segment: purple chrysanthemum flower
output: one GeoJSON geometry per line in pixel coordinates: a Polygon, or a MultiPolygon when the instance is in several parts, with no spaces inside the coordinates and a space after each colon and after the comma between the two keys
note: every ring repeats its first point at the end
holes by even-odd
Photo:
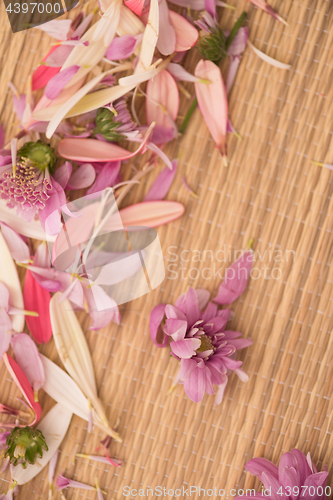
{"type": "Polygon", "coordinates": [[[211,395],[215,393],[213,385],[217,385],[218,389],[216,394],[215,405],[222,401],[229,374],[234,371],[244,383],[248,380],[247,374],[241,369],[242,361],[236,361],[236,351],[252,345],[252,339],[240,339],[241,333],[235,331],[225,330],[231,313],[230,309],[219,310],[217,305],[226,305],[232,303],[244,292],[251,272],[253,260],[253,250],[246,250],[234,264],[227,269],[225,279],[221,284],[217,295],[213,300],[218,304],[209,301],[209,291],[189,289],[187,293],[180,296],[174,306],[161,304],[155,307],[151,314],[150,323],[151,338],[158,347],[166,347],[171,337],[171,354],[180,361],[181,365],[176,381],[184,384],[185,393],[195,402],[200,402],[206,392],[211,395]],[[159,328],[166,316],[165,324],[163,329],[165,336],[162,343],[157,342],[159,328]]]}
{"type": "MultiPolygon", "coordinates": [[[[326,467],[322,472],[318,472],[316,466],[312,460],[309,452],[306,457],[299,449],[292,449],[291,451],[283,454],[280,459],[278,467],[270,461],[264,458],[255,458],[246,463],[245,468],[252,474],[258,477],[265,487],[265,495],[262,493],[251,494],[251,498],[257,500],[264,498],[270,499],[295,500],[316,500],[328,498],[330,491],[326,492],[326,486],[328,474],[326,467]]],[[[234,499],[239,500],[244,497],[239,496],[234,499]]]]}

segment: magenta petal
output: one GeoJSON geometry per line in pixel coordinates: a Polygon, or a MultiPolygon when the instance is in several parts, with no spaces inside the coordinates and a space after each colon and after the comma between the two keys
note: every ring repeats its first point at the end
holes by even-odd
{"type": "Polygon", "coordinates": [[[89,163],[85,163],[78,168],[71,176],[68,183],[68,189],[83,189],[88,187],[92,185],[95,179],[96,173],[94,167],[89,163]]]}
{"type": "Polygon", "coordinates": [[[141,15],[145,2],[145,0],[125,0],[124,2],[126,6],[136,14],[139,16],[141,15]]]}
{"type": "Polygon", "coordinates": [[[202,318],[204,322],[208,322],[211,319],[215,317],[216,317],[217,311],[217,305],[211,302],[209,302],[204,313],[202,318]]]}
{"type": "Polygon", "coordinates": [[[64,88],[71,80],[73,78],[80,68],[81,67],[77,65],[73,65],[61,71],[51,78],[47,84],[45,88],[44,94],[48,99],[52,100],[56,99],[64,88]]]}
{"type": "Polygon", "coordinates": [[[170,343],[170,346],[173,353],[174,354],[178,357],[182,359],[188,359],[195,355],[195,350],[199,348],[201,344],[201,343],[200,339],[191,338],[189,339],[185,339],[173,342],[170,343]]]}
{"type": "Polygon", "coordinates": [[[125,35],[118,37],[114,38],[106,53],[106,58],[112,61],[115,61],[123,59],[126,59],[132,55],[135,49],[137,42],[136,37],[129,35],[125,35]]]}
{"type": "Polygon", "coordinates": [[[199,320],[201,316],[201,312],[199,306],[198,298],[196,292],[191,286],[186,295],[185,304],[186,302],[186,315],[189,326],[191,326],[199,320]]]}
{"type": "Polygon", "coordinates": [[[169,319],[181,319],[187,321],[187,319],[184,313],[176,308],[175,306],[168,304],[167,303],[165,310],[166,317],[169,319]]]}
{"type": "Polygon", "coordinates": [[[277,479],[278,479],[278,467],[270,461],[264,458],[254,458],[252,459],[246,463],[245,468],[248,471],[252,474],[258,477],[261,482],[262,480],[262,474],[263,472],[267,472],[271,474],[277,479]]]}
{"type": "Polygon", "coordinates": [[[204,396],[206,384],[206,378],[205,367],[203,363],[200,363],[194,368],[189,378],[184,381],[184,388],[186,393],[191,400],[195,402],[200,402],[204,396]]]}
{"type": "Polygon", "coordinates": [[[154,344],[158,347],[166,347],[168,344],[168,338],[165,334],[160,344],[157,340],[157,336],[160,330],[161,322],[162,324],[165,314],[165,304],[160,304],[154,308],[151,313],[150,318],[150,324],[149,322],[151,340],[152,340],[154,344]]]}
{"type": "Polygon", "coordinates": [[[216,14],[216,0],[205,0],[205,10],[213,17],[211,18],[215,18],[216,14]]]}
{"type": "Polygon", "coordinates": [[[3,128],[0,123],[0,149],[2,149],[4,145],[5,139],[5,133],[3,128]]]}
{"type": "Polygon", "coordinates": [[[230,342],[231,345],[235,347],[236,350],[238,350],[246,348],[253,344],[253,341],[250,339],[235,339],[230,342]]]}
{"type": "Polygon", "coordinates": [[[19,262],[27,262],[30,257],[30,252],[28,246],[20,235],[5,223],[0,223],[1,231],[9,249],[13,259],[19,262]]]}
{"type": "Polygon", "coordinates": [[[119,181],[120,173],[121,161],[115,162],[107,162],[103,167],[97,176],[95,181],[93,185],[88,189],[87,194],[92,194],[103,190],[108,187],[113,186],[119,181]]]}
{"type": "Polygon", "coordinates": [[[284,489],[279,481],[275,476],[275,475],[269,472],[264,471],[262,474],[261,479],[266,489],[271,489],[271,499],[274,500],[286,500],[290,498],[284,493],[284,489]]]}
{"type": "Polygon", "coordinates": [[[246,289],[248,281],[249,280],[253,262],[253,250],[248,250],[243,253],[242,256],[227,269],[225,274],[225,278],[219,288],[217,296],[213,300],[221,305],[225,305],[230,304],[236,300],[246,289]]]}
{"type": "Polygon", "coordinates": [[[36,345],[28,335],[24,333],[18,333],[11,338],[11,343],[15,356],[17,362],[23,371],[34,391],[37,391],[42,388],[45,382],[45,377],[44,368],[38,351],[36,345]]]}
{"type": "Polygon", "coordinates": [[[148,201],[161,200],[166,196],[170,188],[176,173],[178,162],[177,160],[172,160],[172,170],[167,167],[158,175],[144,199],[144,201],[148,201]]]}
{"type": "Polygon", "coordinates": [[[227,53],[227,55],[232,56],[241,56],[244,51],[246,47],[249,33],[248,32],[248,28],[246,27],[241,27],[238,31],[232,42],[228,48],[227,53]]]}
{"type": "Polygon", "coordinates": [[[72,173],[72,166],[70,162],[66,161],[62,166],[56,169],[53,175],[53,177],[58,184],[64,189],[66,189],[67,184],[72,173]]]}
{"type": "Polygon", "coordinates": [[[4,354],[3,359],[8,370],[14,381],[18,387],[21,391],[29,405],[35,412],[35,416],[34,421],[29,425],[33,425],[39,421],[42,413],[42,409],[39,403],[35,402],[34,397],[34,393],[24,373],[18,364],[8,354],[4,354]]]}

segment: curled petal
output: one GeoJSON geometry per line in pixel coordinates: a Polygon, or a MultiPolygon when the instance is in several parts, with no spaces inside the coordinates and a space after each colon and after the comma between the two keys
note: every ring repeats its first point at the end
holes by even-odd
{"type": "Polygon", "coordinates": [[[94,167],[89,163],[85,163],[78,168],[72,175],[69,180],[68,184],[68,188],[73,190],[86,188],[92,185],[96,177],[96,173],[94,167]]]}
{"type": "Polygon", "coordinates": [[[62,166],[57,168],[54,173],[53,177],[60,186],[64,189],[65,189],[68,183],[70,177],[72,173],[72,166],[70,162],[66,161],[62,166]]]}
{"type": "Polygon", "coordinates": [[[175,355],[181,359],[188,359],[192,357],[195,353],[196,349],[199,349],[202,340],[194,338],[188,338],[190,339],[185,339],[169,343],[172,351],[175,355]]]}
{"type": "Polygon", "coordinates": [[[157,340],[157,338],[160,328],[161,324],[165,315],[165,304],[160,304],[154,308],[151,313],[149,327],[150,325],[150,331],[151,339],[156,346],[162,348],[168,346],[168,337],[166,334],[160,344],[157,340]]]}
{"type": "Polygon", "coordinates": [[[22,393],[30,407],[31,407],[35,414],[35,417],[33,421],[30,425],[34,425],[40,420],[42,409],[39,403],[35,401],[34,392],[30,385],[28,380],[24,373],[18,364],[9,355],[5,353],[3,357],[6,367],[14,381],[22,393]]]}
{"type": "Polygon", "coordinates": [[[212,61],[208,61],[201,60],[196,67],[195,72],[195,76],[205,80],[210,80],[210,84],[195,82],[195,88],[199,107],[202,114],[213,138],[222,155],[226,156],[226,140],[228,116],[228,106],[227,95],[220,69],[212,61]]]}

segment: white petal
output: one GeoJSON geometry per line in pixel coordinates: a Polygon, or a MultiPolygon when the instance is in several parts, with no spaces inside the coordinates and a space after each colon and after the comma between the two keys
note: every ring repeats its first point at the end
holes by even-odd
{"type": "Polygon", "coordinates": [[[147,70],[151,66],[158,38],[159,30],[159,11],[158,0],[151,0],[148,21],[144,32],[139,59],[138,63],[135,70],[135,73],[139,73],[147,70]]]}
{"type": "Polygon", "coordinates": [[[267,63],[271,65],[281,69],[288,70],[291,68],[291,65],[280,62],[262,52],[258,49],[248,40],[248,44],[253,51],[254,51],[257,56],[267,63]]]}
{"type": "MultiPolygon", "coordinates": [[[[8,247],[0,230],[0,281],[6,286],[9,291],[10,297],[10,305],[15,308],[24,310],[24,307],[22,291],[16,267],[8,247]]],[[[16,332],[22,332],[25,324],[25,319],[23,314],[15,314],[11,316],[13,329],[16,332]]]]}
{"type": "Polygon", "coordinates": [[[35,464],[31,465],[31,463],[25,470],[19,465],[12,468],[12,479],[17,481],[18,485],[21,485],[26,483],[36,476],[49,462],[59,447],[68,429],[72,416],[72,412],[65,408],[60,404],[56,404],[39,423],[36,427],[43,433],[48,447],[48,452],[44,451],[42,459],[38,458],[35,464]]]}

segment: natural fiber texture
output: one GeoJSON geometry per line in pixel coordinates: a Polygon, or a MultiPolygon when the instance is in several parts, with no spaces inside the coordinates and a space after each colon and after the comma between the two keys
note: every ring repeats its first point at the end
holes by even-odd
{"type": "MultiPolygon", "coordinates": [[[[88,331],[89,321],[84,313],[79,315],[93,355],[100,396],[113,419],[120,418],[119,431],[125,443],[112,445],[111,455],[125,460],[125,467],[117,469],[80,459],[73,463],[73,452],[93,452],[102,435],[88,435],[86,423],[75,416],[62,446],[58,472],[64,471],[67,477],[93,484],[96,476],[109,498],[122,498],[122,488],[127,485],[136,488],[159,485],[174,489],[186,485],[223,488],[254,487],[254,479],[243,472],[244,462],[256,455],[277,461],[281,453],[295,447],[309,451],[321,469],[325,463],[331,472],[333,462],[332,377],[332,230],[332,173],[311,164],[311,159],[333,162],[331,105],[333,96],[332,80],[333,8],[331,0],[271,0],[270,4],[289,22],[286,27],[243,0],[230,0],[237,11],[223,10],[222,27],[229,26],[246,8],[251,41],[254,45],[274,58],[292,65],[290,72],[272,68],[246,50],[230,100],[230,118],[243,139],[228,136],[229,167],[225,168],[198,110],[193,115],[185,135],[166,150],[171,157],[180,156],[179,170],[167,199],[182,201],[187,210],[181,219],[158,229],[166,261],[166,280],[156,291],[121,308],[122,323],[96,333],[88,331]],[[230,325],[255,341],[241,356],[251,381],[245,385],[232,375],[222,405],[213,408],[214,397],[205,396],[202,404],[194,404],[185,395],[182,387],[178,385],[171,395],[166,394],[178,370],[177,362],[170,358],[168,349],[160,350],[151,343],[149,335],[149,313],[160,302],[173,301],[191,284],[215,291],[220,281],[218,274],[207,280],[208,270],[224,270],[231,262],[220,262],[222,255],[218,250],[244,248],[253,237],[257,270],[246,292],[232,307],[236,313],[230,325]],[[183,174],[199,199],[192,197],[181,182],[183,174]],[[184,262],[198,257],[197,251],[210,250],[199,262],[184,262]],[[192,279],[188,277],[188,268],[198,268],[200,272],[191,271],[192,279]],[[181,276],[181,254],[183,258],[183,280],[181,276]]],[[[10,80],[23,92],[29,75],[49,46],[50,40],[35,29],[12,36],[2,3],[0,13],[2,28],[0,43],[1,63],[0,116],[9,138],[17,126],[12,113],[11,94],[6,85],[10,80]]],[[[20,500],[47,498],[47,474],[46,470],[20,491],[20,500]]],[[[1,364],[1,402],[15,405],[18,394],[1,364]]],[[[123,205],[141,197],[154,178],[152,173],[146,184],[134,189],[123,205]]],[[[96,498],[93,492],[68,490],[66,498],[96,498]]],[[[41,351],[60,364],[52,341],[41,351]]],[[[186,60],[186,68],[192,70],[199,56],[196,50],[186,60]]],[[[43,393],[40,400],[45,412],[54,403],[43,393]]],[[[191,102],[183,98],[181,114],[185,114],[191,102]]],[[[8,488],[7,475],[0,484],[1,492],[8,488]]],[[[127,163],[122,169],[129,171],[131,166],[127,163]]]]}

